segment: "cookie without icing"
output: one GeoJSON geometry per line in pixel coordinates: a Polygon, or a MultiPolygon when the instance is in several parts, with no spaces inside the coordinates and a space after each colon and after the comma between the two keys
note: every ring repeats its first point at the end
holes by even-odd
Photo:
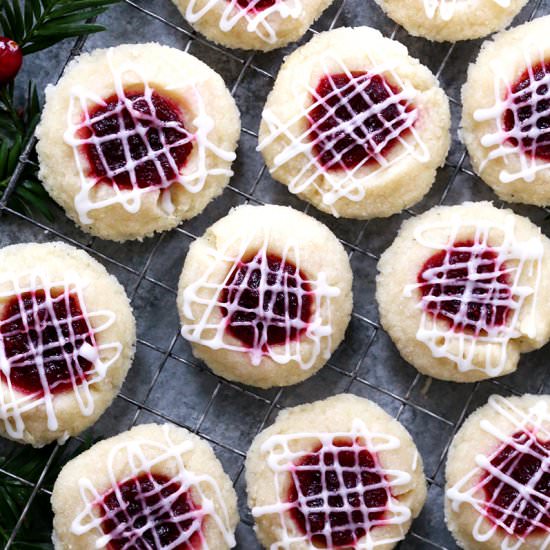
{"type": "Polygon", "coordinates": [[[506,27],[525,5],[528,0],[375,0],[389,17],[402,26],[412,35],[424,37],[436,41],[448,41],[453,42],[483,37],[506,27]]]}
{"type": "Polygon", "coordinates": [[[465,422],[456,435],[449,450],[446,471],[446,495],[445,508],[447,525],[463,550],[539,550],[547,547],[550,542],[550,395],[525,395],[521,397],[504,397],[493,394],[487,404],[475,411],[465,422]]]}
{"type": "Polygon", "coordinates": [[[273,177],[288,187],[291,192],[310,202],[319,209],[338,217],[364,219],[389,216],[415,204],[427,193],[435,180],[437,168],[444,164],[450,141],[450,117],[448,101],[433,74],[417,60],[410,57],[405,46],[368,27],[338,29],[319,34],[286,58],[263,110],[258,146],[273,177]]]}
{"type": "Polygon", "coordinates": [[[81,55],[70,63],[58,83],[46,89],[46,104],[37,131],[41,178],[48,192],[65,210],[68,216],[85,230],[102,238],[118,241],[141,239],[156,232],[170,229],[201,212],[210,201],[221,193],[230,178],[240,126],[239,114],[234,101],[220,76],[202,62],[188,54],[170,47],[150,44],[125,45],[81,55]]]}
{"type": "Polygon", "coordinates": [[[519,202],[543,206],[550,205],[550,38],[548,34],[550,16],[546,16],[501,33],[491,40],[484,43],[476,62],[469,67],[467,80],[462,90],[463,107],[461,136],[468,150],[473,168],[488,185],[492,187],[499,197],[510,202],[519,202]]]}
{"type": "Polygon", "coordinates": [[[2,366],[0,373],[0,434],[16,441],[39,447],[56,440],[63,442],[70,436],[76,435],[93,424],[109,406],[122,385],[132,361],[135,343],[135,324],[130,304],[122,286],[96,261],[86,253],[60,242],[44,244],[19,244],[0,249],[0,359],[2,366]]]}
{"type": "Polygon", "coordinates": [[[198,31],[211,40],[226,47],[253,50],[269,51],[299,40],[313,23],[332,2],[332,0],[173,0],[185,19],[198,31]]]}
{"type": "Polygon", "coordinates": [[[256,437],[247,455],[246,468],[248,502],[256,523],[256,532],[264,548],[290,548],[297,550],[311,550],[315,548],[368,548],[387,550],[395,547],[405,536],[414,518],[418,516],[426,499],[426,486],[421,459],[412,439],[404,427],[371,401],[349,394],[341,394],[324,400],[284,410],[278,416],[274,424],[256,437]]]}
{"type": "Polygon", "coordinates": [[[179,282],[178,307],[183,326],[182,335],[191,342],[194,354],[205,362],[216,374],[231,380],[263,388],[294,384],[311,376],[321,368],[342,340],[351,315],[352,303],[352,274],[348,258],[343,247],[329,229],[313,218],[286,206],[239,206],[213,225],[190,246],[179,282]]]}
{"type": "Polygon", "coordinates": [[[93,548],[106,548],[113,550],[132,548],[184,549],[225,550],[235,546],[234,532],[238,520],[236,495],[230,480],[211,448],[204,440],[182,428],[171,425],[146,424],[98,443],[65,465],[53,487],[52,506],[54,513],[54,541],[56,550],[89,550],[93,548]]]}
{"type": "Polygon", "coordinates": [[[509,210],[499,210],[486,201],[447,207],[437,207],[404,223],[392,245],[386,250],[379,261],[376,293],[382,325],[389,334],[403,358],[424,374],[440,379],[461,382],[470,382],[509,374],[515,370],[521,353],[540,348],[550,339],[550,317],[547,312],[550,301],[550,242],[533,223],[509,210]]]}

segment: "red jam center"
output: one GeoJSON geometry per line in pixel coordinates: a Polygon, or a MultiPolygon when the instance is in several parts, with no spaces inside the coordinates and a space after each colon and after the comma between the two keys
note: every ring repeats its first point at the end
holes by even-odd
{"type": "Polygon", "coordinates": [[[289,513],[300,531],[316,546],[324,548],[339,548],[353,546],[368,532],[373,522],[380,522],[385,515],[389,492],[383,475],[370,452],[364,447],[347,439],[340,439],[326,447],[320,446],[294,463],[291,483],[286,502],[296,503],[289,513]],[[336,451],[333,447],[342,448],[336,451]]]}
{"type": "Polygon", "coordinates": [[[525,71],[511,87],[508,98],[513,106],[506,110],[503,117],[503,124],[505,131],[513,133],[507,138],[511,145],[516,146],[521,145],[522,150],[529,156],[536,157],[544,161],[550,162],[550,92],[549,83],[539,83],[550,71],[550,64],[544,63],[539,64],[525,71]]]}
{"type": "MultiPolygon", "coordinates": [[[[86,373],[92,369],[93,364],[78,355],[79,350],[86,343],[95,348],[95,341],[92,328],[83,313],[77,296],[63,291],[59,292],[51,291],[52,299],[47,299],[44,290],[33,291],[12,297],[3,307],[0,323],[0,344],[10,365],[9,378],[14,388],[23,393],[44,395],[46,389],[40,373],[45,375],[49,392],[53,394],[73,389],[73,381],[77,386],[86,379],[86,373]]],[[[2,371],[1,375],[4,380],[6,376],[2,371]]]]}
{"type": "Polygon", "coordinates": [[[239,263],[230,275],[226,284],[220,295],[222,313],[227,319],[226,330],[250,349],[261,349],[265,352],[268,347],[282,344],[299,339],[306,330],[313,311],[313,292],[305,277],[291,262],[271,254],[264,258],[261,254],[257,254],[253,259],[239,263]]]}
{"type": "Polygon", "coordinates": [[[237,0],[236,2],[239,7],[248,12],[260,12],[271,7],[276,4],[277,0],[237,0]]]}
{"type": "Polygon", "coordinates": [[[200,520],[199,511],[188,492],[182,492],[180,484],[164,476],[153,474],[142,474],[141,476],[126,481],[118,485],[119,494],[113,489],[106,494],[99,505],[101,509],[101,528],[104,533],[111,536],[108,546],[109,550],[121,550],[130,548],[141,550],[170,547],[176,550],[197,550],[202,547],[202,537],[201,530],[192,525],[194,521],[200,520]]]}
{"type": "Polygon", "coordinates": [[[170,100],[154,92],[149,100],[143,93],[133,92],[125,94],[125,99],[115,95],[106,100],[106,105],[97,106],[90,111],[88,120],[84,120],[83,126],[79,132],[79,138],[85,141],[84,150],[90,166],[88,176],[94,178],[99,182],[114,185],[121,189],[157,187],[168,187],[176,178],[185,164],[193,146],[190,135],[184,127],[180,109],[170,100]]]}
{"type": "Polygon", "coordinates": [[[395,96],[402,91],[389,83],[382,75],[370,75],[367,71],[326,75],[320,80],[313,97],[313,105],[308,114],[310,129],[309,135],[319,164],[326,170],[350,170],[376,160],[381,156],[385,156],[408,130],[414,121],[411,107],[405,100],[396,100],[395,96]]]}
{"type": "Polygon", "coordinates": [[[511,297],[510,282],[505,262],[500,263],[495,250],[485,245],[476,245],[471,241],[455,243],[451,248],[437,252],[427,260],[419,273],[417,279],[424,301],[424,309],[438,318],[450,321],[453,325],[454,330],[461,331],[470,330],[478,334],[486,328],[505,325],[510,309],[507,304],[511,297]]]}
{"type": "Polygon", "coordinates": [[[532,434],[518,432],[512,436],[515,444],[505,444],[490,462],[501,474],[486,473],[483,479],[486,505],[485,510],[489,519],[504,530],[517,536],[524,536],[532,534],[546,533],[550,532],[550,441],[540,441],[532,434]],[[529,494],[523,495],[513,486],[514,482],[529,489],[529,494]],[[519,445],[525,446],[521,449],[515,448],[519,445]]]}

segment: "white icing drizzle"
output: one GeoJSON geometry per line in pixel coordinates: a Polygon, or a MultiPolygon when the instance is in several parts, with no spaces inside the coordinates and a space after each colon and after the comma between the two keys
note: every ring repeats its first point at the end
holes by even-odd
{"type": "Polygon", "coordinates": [[[52,281],[43,272],[36,271],[23,275],[7,275],[0,277],[0,302],[6,302],[17,295],[20,309],[18,314],[0,322],[0,327],[8,327],[12,323],[22,323],[25,332],[0,332],[0,369],[5,378],[0,380],[0,418],[8,435],[14,439],[22,439],[25,431],[24,413],[43,406],[47,415],[47,428],[54,432],[59,426],[55,411],[55,396],[52,392],[46,377],[44,353],[57,349],[62,355],[59,359],[66,364],[72,386],[72,391],[81,412],[84,416],[93,415],[94,408],[93,386],[105,378],[108,370],[121,354],[122,346],[120,342],[97,343],[98,337],[116,322],[116,315],[110,310],[88,311],[83,294],[83,282],[77,273],[67,272],[63,280],[52,281]],[[20,393],[11,383],[12,369],[23,368],[35,364],[41,381],[42,391],[29,394],[20,393]],[[24,337],[28,351],[7,358],[3,340],[18,334],[24,337]],[[32,310],[26,309],[21,299],[21,294],[44,291],[44,302],[40,304],[33,298],[32,310]],[[57,343],[42,344],[42,333],[48,327],[53,328],[57,336],[57,343]],[[79,301],[82,316],[72,316],[69,299],[74,296],[79,301]],[[54,310],[56,303],[64,301],[67,320],[58,319],[54,310]],[[73,322],[86,322],[87,334],[80,336],[74,333],[73,322]],[[83,375],[78,360],[79,356],[93,364],[92,368],[83,375]],[[66,352],[65,344],[72,344],[73,352],[66,352]],[[36,332],[36,345],[28,334],[36,332]],[[91,337],[94,346],[84,340],[87,336],[91,337]],[[69,337],[64,337],[63,330],[69,331],[69,337]],[[32,313],[32,323],[28,321],[28,314],[32,313]]]}
{"type": "Polygon", "coordinates": [[[474,222],[463,222],[457,213],[449,220],[418,227],[414,235],[416,242],[435,251],[448,250],[442,267],[427,269],[424,273],[425,282],[406,285],[404,295],[408,297],[417,297],[419,289],[426,285],[450,285],[457,284],[455,279],[438,278],[436,274],[445,274],[452,270],[463,269],[467,271],[467,280],[460,279],[460,286],[465,286],[462,295],[452,295],[452,300],[460,301],[460,307],[456,314],[446,312],[446,318],[450,323],[439,319],[428,310],[427,306],[451,300],[447,295],[436,296],[428,294],[419,298],[416,307],[422,309],[421,319],[416,338],[427,345],[434,357],[443,357],[455,362],[460,372],[479,369],[492,377],[501,374],[506,365],[508,344],[513,339],[525,336],[535,338],[537,334],[537,300],[541,274],[541,263],[544,251],[542,241],[538,236],[521,242],[515,235],[515,216],[509,214],[502,223],[480,219],[474,222]],[[477,323],[467,318],[467,307],[469,303],[505,307],[510,310],[505,323],[500,325],[489,322],[481,316],[477,323]],[[450,251],[468,251],[470,255],[469,261],[450,264],[450,251]],[[478,272],[480,266],[494,264],[496,269],[494,273],[478,272]],[[455,247],[454,244],[464,240],[464,235],[474,244],[470,247],[455,247]],[[493,260],[482,259],[482,254],[489,248],[496,256],[493,260]],[[456,328],[472,324],[476,325],[476,331],[464,331],[456,328]],[[510,284],[496,280],[504,275],[510,284]],[[486,288],[486,294],[474,292],[486,288]]]}
{"type": "MultiPolygon", "coordinates": [[[[185,11],[185,17],[191,25],[195,23],[212,11],[221,12],[219,23],[219,29],[224,32],[231,32],[242,20],[246,25],[246,31],[257,35],[260,39],[269,44],[274,44],[278,41],[277,30],[279,19],[299,19],[303,14],[303,5],[301,0],[275,0],[274,4],[264,9],[254,9],[261,0],[252,0],[247,8],[241,7],[236,0],[206,0],[203,6],[200,0],[190,0],[185,11]]],[[[284,27],[288,26],[290,22],[283,22],[284,27]]]]}
{"type": "Polygon", "coordinates": [[[80,177],[80,190],[75,199],[74,204],[82,223],[91,223],[89,212],[118,203],[133,215],[139,211],[143,194],[160,191],[159,206],[165,213],[171,214],[175,209],[170,192],[171,185],[178,183],[192,194],[199,193],[204,187],[209,176],[221,175],[231,176],[233,172],[228,168],[212,166],[211,156],[217,157],[224,164],[232,162],[236,157],[235,153],[223,150],[209,140],[209,135],[217,123],[207,112],[197,84],[192,75],[182,82],[162,89],[184,91],[199,113],[190,123],[196,130],[192,133],[178,121],[163,121],[157,118],[152,98],[155,90],[143,75],[138,64],[126,62],[115,65],[112,47],[106,54],[119,104],[114,110],[92,117],[90,111],[95,106],[107,106],[105,99],[88,89],[78,86],[72,88],[67,118],[67,129],[64,135],[65,142],[72,147],[75,161],[80,177]],[[95,146],[106,175],[104,179],[110,179],[126,171],[130,177],[131,189],[122,189],[115,185],[108,185],[112,192],[94,192],[98,181],[86,175],[88,161],[83,158],[82,147],[89,144],[95,146]],[[116,139],[121,141],[125,160],[123,167],[111,170],[100,145],[116,139]],[[146,162],[153,162],[161,180],[161,185],[144,188],[138,186],[136,168],[146,162]],[[90,128],[104,118],[117,116],[120,131],[100,138],[90,128]],[[172,149],[184,146],[193,143],[193,150],[181,172],[170,153],[172,149]],[[149,120],[158,132],[163,147],[159,150],[153,150],[146,136],[148,127],[143,126],[138,120],[149,120]],[[137,161],[131,158],[129,141],[137,136],[141,137],[147,149],[147,155],[137,161]],[[143,97],[136,101],[126,96],[124,75],[133,76],[125,80],[132,83],[132,91],[137,85],[143,87],[143,97]],[[169,145],[162,130],[173,129],[183,136],[169,145]],[[136,120],[135,129],[125,129],[123,118],[124,109],[136,120]],[[178,176],[174,179],[168,179],[161,164],[162,157],[167,160],[172,171],[178,176]],[[134,103],[147,103],[150,115],[136,109],[134,103]],[[82,137],[82,131],[92,135],[82,137]]]}
{"type": "Polygon", "coordinates": [[[335,204],[341,197],[357,202],[363,200],[367,186],[374,183],[381,172],[387,170],[409,155],[424,163],[429,160],[430,154],[415,127],[419,112],[412,102],[419,93],[408,82],[404,82],[396,72],[397,65],[386,62],[378,62],[372,51],[360,51],[368,60],[365,65],[370,67],[366,75],[354,76],[346,64],[330,52],[323,52],[314,63],[321,66],[323,75],[345,74],[351,81],[340,89],[332,83],[333,91],[323,97],[319,97],[316,90],[318,83],[297,86],[293,93],[294,101],[303,105],[302,110],[296,115],[284,121],[270,109],[266,107],[261,116],[269,131],[256,148],[261,151],[282,137],[285,142],[284,148],[275,156],[270,172],[274,174],[286,165],[300,162],[300,170],[287,185],[291,193],[299,194],[313,187],[321,196],[324,204],[329,206],[333,215],[339,216],[335,204]],[[345,135],[357,136],[357,132],[365,134],[364,142],[373,152],[373,157],[367,157],[351,169],[346,168],[342,160],[349,148],[338,153],[334,151],[335,162],[342,166],[342,170],[328,170],[319,163],[314,144],[321,140],[328,145],[323,148],[328,150],[345,135]],[[358,96],[370,107],[349,121],[341,121],[338,127],[326,131],[318,127],[328,118],[335,116],[337,110],[348,109],[348,96],[358,96]],[[387,78],[402,91],[396,93],[383,81],[389,98],[375,105],[366,91],[375,75],[387,78]],[[400,115],[388,123],[384,117],[379,117],[385,124],[385,128],[373,133],[367,126],[368,119],[379,114],[390,106],[395,106],[400,115]],[[383,155],[384,148],[393,140],[398,140],[400,152],[392,151],[390,159],[383,155]],[[326,109],[327,115],[310,125],[310,117],[313,111],[320,108],[326,109]],[[387,136],[378,144],[375,139],[378,134],[387,131],[387,136]],[[338,104],[331,107],[326,102],[337,97],[338,104]],[[320,137],[314,140],[316,132],[320,137]]]}
{"type": "Polygon", "coordinates": [[[537,64],[536,57],[544,64],[546,57],[543,50],[536,46],[524,41],[522,45],[522,51],[530,85],[514,93],[512,89],[514,82],[509,80],[504,69],[500,67],[498,62],[492,63],[491,67],[494,74],[494,91],[495,101],[492,107],[474,110],[473,119],[480,122],[494,121],[494,131],[483,135],[481,139],[482,146],[490,150],[479,168],[482,172],[489,162],[496,159],[503,159],[506,166],[499,174],[500,181],[505,184],[519,179],[532,183],[539,171],[548,169],[550,163],[536,157],[535,152],[538,140],[544,132],[548,134],[548,130],[541,130],[536,126],[539,118],[550,117],[550,109],[537,112],[535,107],[538,102],[550,99],[550,72],[546,72],[541,80],[536,80],[533,69],[537,64]],[[513,112],[514,126],[508,131],[504,125],[504,116],[507,111],[513,112]],[[520,122],[518,112],[530,106],[533,112],[530,117],[520,122]],[[533,139],[533,143],[527,150],[521,143],[526,138],[533,139]],[[542,86],[546,86],[546,92],[539,95],[542,86]],[[511,143],[513,139],[517,144],[511,143]]]}
{"type": "MultiPolygon", "coordinates": [[[[293,525],[288,512],[296,507],[296,502],[287,502],[286,493],[290,476],[298,492],[299,509],[306,517],[310,514],[322,514],[326,517],[332,512],[348,511],[349,524],[340,528],[353,530],[363,527],[367,534],[356,542],[354,549],[371,550],[377,547],[395,543],[403,539],[406,533],[402,528],[411,518],[411,510],[392,495],[391,489],[404,486],[411,482],[411,475],[403,471],[383,468],[378,459],[377,454],[384,451],[395,451],[401,447],[399,439],[390,435],[370,431],[362,420],[355,418],[350,431],[325,433],[310,432],[272,435],[261,446],[262,453],[267,453],[267,463],[273,474],[274,484],[277,501],[273,504],[253,507],[252,513],[255,518],[269,515],[278,516],[280,539],[271,545],[270,550],[291,550],[298,548],[316,549],[307,536],[300,533],[293,525]],[[377,474],[382,480],[379,484],[364,485],[359,475],[358,484],[352,489],[345,488],[344,475],[348,472],[359,472],[358,468],[341,466],[338,460],[333,461],[328,467],[323,458],[319,459],[319,465],[295,465],[303,458],[308,456],[320,443],[323,457],[328,453],[335,455],[344,450],[356,453],[356,458],[364,448],[372,455],[375,465],[369,472],[377,474]],[[372,520],[368,515],[381,510],[367,507],[361,497],[359,507],[346,509],[330,507],[329,497],[341,496],[345,502],[347,493],[361,493],[377,489],[385,489],[387,496],[384,518],[372,520]],[[312,470],[319,471],[323,488],[321,493],[312,500],[312,496],[302,494],[296,472],[312,470]],[[384,536],[373,536],[372,530],[379,526],[395,525],[401,528],[400,537],[384,536]],[[339,489],[336,493],[326,486],[327,473],[334,474],[339,481],[339,489]],[[351,514],[354,509],[360,511],[364,520],[359,524],[354,521],[351,514]],[[335,444],[341,438],[351,441],[352,445],[343,447],[335,444]]],[[[326,537],[328,548],[332,548],[330,523],[327,520],[326,529],[322,534],[326,537]]]]}
{"type": "Polygon", "coordinates": [[[496,533],[505,533],[499,548],[503,550],[518,550],[525,544],[532,548],[527,539],[530,533],[536,529],[543,530],[543,534],[537,533],[537,537],[541,537],[538,548],[544,550],[550,547],[550,529],[541,520],[550,514],[550,498],[538,491],[536,487],[542,476],[550,472],[550,451],[542,452],[537,440],[550,441],[550,412],[544,399],[537,401],[527,412],[515,406],[512,401],[501,396],[494,395],[489,398],[489,406],[504,419],[509,426],[504,428],[485,419],[480,422],[480,428],[503,443],[489,456],[479,454],[475,456],[476,467],[446,492],[447,497],[451,502],[452,509],[458,513],[461,505],[466,503],[474,508],[479,514],[472,531],[473,538],[480,542],[490,541],[496,533]],[[526,485],[518,484],[510,475],[523,455],[531,455],[540,461],[541,465],[526,485]],[[523,519],[522,512],[528,504],[539,512],[537,516],[529,520],[531,525],[523,535],[515,535],[513,531],[517,521],[523,519]],[[507,509],[500,507],[493,499],[507,486],[513,487],[518,493],[507,509]],[[497,467],[491,464],[505,446],[517,451],[497,467]],[[499,482],[490,502],[486,501],[484,490],[486,483],[499,482]],[[489,522],[486,517],[488,504],[502,516],[497,519],[493,514],[489,522]],[[519,432],[524,432],[524,437],[515,440],[512,436],[519,432]],[[506,525],[505,520],[513,518],[512,525],[506,525]]]}
{"type": "MultiPolygon", "coordinates": [[[[141,539],[144,532],[155,527],[160,519],[169,516],[174,523],[192,521],[187,530],[181,530],[178,538],[171,543],[163,545],[160,540],[156,541],[155,550],[170,550],[186,543],[194,536],[200,536],[202,550],[207,550],[211,548],[203,532],[205,518],[208,523],[208,529],[216,529],[220,532],[228,547],[233,548],[236,543],[230,524],[229,513],[219,485],[212,476],[205,474],[198,474],[187,469],[185,455],[193,452],[194,444],[190,439],[177,444],[170,436],[170,426],[166,424],[162,426],[164,441],[160,442],[143,438],[132,438],[113,447],[109,453],[107,467],[109,487],[100,492],[88,478],[80,478],[79,483],[80,494],[84,506],[71,524],[71,532],[77,536],[92,532],[98,533],[94,548],[105,548],[114,537],[123,537],[130,540],[123,550],[129,550],[146,545],[141,539]],[[121,524],[109,534],[104,533],[101,526],[104,520],[116,520],[116,513],[127,508],[119,486],[144,474],[158,473],[164,476],[163,471],[177,472],[170,476],[170,482],[179,484],[178,488],[167,497],[161,496],[158,503],[150,506],[143,504],[139,517],[146,520],[141,528],[125,522],[121,524]],[[175,517],[172,512],[172,504],[189,491],[196,506],[183,515],[175,517]],[[121,508],[113,511],[103,505],[104,496],[112,490],[121,508]],[[122,463],[131,473],[123,479],[118,479],[116,472],[120,470],[122,463]]],[[[138,496],[142,503],[145,496],[150,497],[159,496],[162,486],[153,493],[138,496]]]]}
{"type": "MultiPolygon", "coordinates": [[[[457,7],[457,3],[462,4],[471,3],[467,0],[424,0],[424,7],[426,15],[429,19],[433,19],[437,12],[442,21],[447,21],[451,20],[455,13],[457,7]]],[[[511,0],[492,0],[502,8],[508,8],[511,4],[511,0]]],[[[472,10],[475,8],[467,8],[472,10]]]]}
{"type": "Polygon", "coordinates": [[[296,288],[287,286],[286,281],[288,275],[280,271],[274,284],[267,284],[269,269],[268,261],[270,237],[266,232],[263,238],[263,243],[259,250],[254,250],[254,260],[247,262],[248,270],[240,285],[234,282],[229,284],[231,276],[249,252],[254,235],[240,236],[220,250],[209,248],[207,253],[211,261],[203,276],[188,286],[183,293],[183,312],[186,319],[182,329],[183,338],[214,349],[225,349],[248,354],[253,365],[259,365],[264,355],[282,365],[294,360],[305,370],[311,368],[320,354],[327,359],[330,355],[332,327],[331,323],[330,300],[341,293],[337,287],[329,285],[323,272],[318,273],[316,280],[303,280],[300,275],[301,266],[298,247],[291,242],[287,243],[281,256],[283,265],[291,261],[296,267],[296,288]],[[251,348],[239,344],[236,339],[226,334],[226,327],[233,314],[240,311],[255,312],[256,321],[238,323],[244,326],[253,326],[256,334],[255,345],[251,348]],[[267,330],[262,330],[260,339],[257,328],[258,319],[269,325],[284,326],[287,336],[293,328],[299,332],[305,330],[298,339],[291,341],[288,337],[283,345],[270,346],[267,342],[267,330]],[[259,306],[255,309],[246,309],[239,305],[240,295],[246,290],[250,276],[255,270],[259,270],[261,274],[258,290],[260,295],[259,306]],[[295,319],[279,316],[272,309],[276,295],[282,293],[285,297],[285,304],[289,303],[289,295],[295,295],[298,299],[298,313],[295,319]],[[302,303],[306,292],[303,287],[308,288],[313,299],[312,316],[307,323],[301,320],[302,303]],[[228,267],[224,280],[219,284],[214,277],[222,264],[228,267]],[[223,302],[221,294],[226,286],[236,295],[230,302],[223,302]],[[193,304],[202,304],[204,308],[201,318],[196,321],[192,309],[193,304]],[[268,311],[264,311],[266,291],[271,291],[271,301],[268,311]],[[220,312],[222,306],[229,314],[224,317],[220,312]],[[237,253],[229,253],[237,248],[237,253]]]}

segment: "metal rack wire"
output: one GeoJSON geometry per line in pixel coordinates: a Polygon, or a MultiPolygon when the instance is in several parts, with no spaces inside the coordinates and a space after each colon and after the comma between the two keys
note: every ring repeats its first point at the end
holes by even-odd
{"type": "MultiPolygon", "coordinates": [[[[429,395],[429,380],[409,368],[410,377],[405,384],[389,387],[363,368],[372,360],[380,362],[380,350],[372,351],[378,341],[387,348],[391,344],[383,339],[383,331],[374,317],[356,306],[353,313],[352,322],[360,333],[352,345],[359,343],[360,349],[342,357],[336,354],[322,372],[326,371],[337,380],[336,388],[323,388],[324,393],[350,391],[376,399],[398,419],[417,414],[426,422],[431,418],[442,431],[439,452],[431,461],[431,470],[427,472],[430,488],[427,512],[418,520],[400,548],[455,548],[448,535],[440,535],[446,529],[429,518],[442,504],[434,497],[432,489],[441,491],[444,460],[452,438],[477,398],[476,392],[483,394],[482,384],[473,384],[460,393],[460,406],[452,418],[440,411],[436,396],[420,397],[429,395]]],[[[117,399],[135,409],[125,429],[139,422],[143,414],[160,422],[169,421],[199,434],[212,443],[234,466],[232,473],[238,492],[243,495],[243,465],[246,450],[228,441],[212,428],[208,415],[220,405],[231,406],[227,394],[252,401],[259,411],[260,422],[251,429],[250,438],[262,429],[284,405],[285,389],[263,392],[233,384],[210,375],[211,389],[194,421],[180,418],[177,413],[151,403],[150,398],[168,362],[173,362],[185,369],[195,369],[205,373],[205,368],[180,348],[179,325],[174,323],[172,334],[160,345],[151,334],[139,334],[138,345],[156,355],[156,364],[149,367],[153,375],[142,387],[139,398],[124,389],[117,399]]],[[[60,239],[89,252],[105,264],[107,268],[129,276],[132,280],[127,289],[134,306],[142,284],[152,285],[175,300],[175,289],[155,275],[153,269],[158,253],[169,238],[188,241],[196,238],[200,233],[184,224],[169,236],[164,234],[155,238],[151,247],[144,247],[145,258],[139,266],[132,265],[98,249],[96,239],[80,240],[60,229],[16,211],[8,206],[8,200],[16,185],[35,145],[32,141],[23,154],[0,202],[0,217],[5,225],[10,217],[47,233],[47,239],[60,239]]],[[[147,9],[137,0],[124,0],[126,10],[133,10],[141,17],[153,19],[185,37],[187,50],[194,44],[213,51],[240,66],[230,92],[235,96],[251,73],[273,80],[275,76],[262,67],[255,53],[244,56],[216,46],[187,28],[171,22],[154,11],[154,2],[147,2],[147,9]]],[[[374,263],[380,252],[368,244],[373,222],[351,222],[358,230],[352,238],[346,233],[339,235],[353,265],[356,258],[355,275],[358,271],[372,283],[375,273],[374,263]],[[370,269],[361,264],[362,258],[369,262],[370,269]]],[[[51,494],[44,482],[49,469],[61,448],[55,445],[36,483],[22,478],[1,467],[0,472],[15,479],[31,488],[30,496],[5,548],[9,550],[15,543],[20,528],[38,493],[51,494]]],[[[464,149],[460,148],[452,161],[444,167],[443,181],[432,204],[443,204],[459,177],[476,178],[466,165],[467,157],[464,149]]],[[[230,184],[222,199],[227,205],[234,199],[255,204],[264,203],[258,187],[268,173],[262,164],[248,190],[230,184]]],[[[252,542],[251,518],[244,510],[238,548],[248,550],[261,547],[252,542]]],[[[326,28],[337,27],[345,6],[355,0],[337,0],[335,9],[326,28]]],[[[490,382],[492,390],[519,394],[508,379],[490,382]]],[[[455,49],[455,44],[447,47],[436,71],[438,77],[442,75],[455,49]]],[[[87,41],[83,38],[76,41],[65,64],[82,51],[87,41]]],[[[543,6],[543,0],[535,0],[529,6],[527,18],[532,19],[543,6]]],[[[242,134],[251,138],[258,137],[254,129],[243,127],[242,134]]],[[[319,213],[304,203],[299,203],[306,213],[319,217],[319,213]]],[[[304,396],[298,391],[293,400],[300,402],[311,400],[310,395],[304,396]]],[[[545,388],[543,378],[535,391],[542,392],[545,388]]],[[[457,97],[449,97],[455,107],[460,105],[457,97]]],[[[413,216],[418,212],[410,208],[404,215],[413,216]]],[[[355,289],[356,298],[361,287],[362,277],[355,289]]],[[[399,29],[395,25],[390,35],[394,37],[399,29]]],[[[384,226],[393,236],[394,226],[384,226]]],[[[309,33],[318,32],[312,28],[309,33]]]]}

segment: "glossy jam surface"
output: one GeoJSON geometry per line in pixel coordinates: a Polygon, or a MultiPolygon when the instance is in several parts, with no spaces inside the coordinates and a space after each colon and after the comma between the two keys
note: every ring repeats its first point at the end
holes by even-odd
{"type": "Polygon", "coordinates": [[[109,550],[118,550],[129,549],[148,550],[152,548],[171,548],[179,550],[199,550],[202,546],[202,538],[201,529],[193,525],[193,521],[197,521],[196,506],[188,492],[182,492],[180,484],[164,476],[153,474],[142,474],[141,476],[126,481],[118,485],[117,492],[113,489],[103,496],[103,500],[99,505],[102,519],[101,526],[103,532],[111,537],[108,546],[109,550]]]}
{"type": "MultiPolygon", "coordinates": [[[[14,388],[23,393],[44,395],[46,389],[40,375],[44,375],[50,393],[54,394],[73,389],[73,381],[77,385],[83,382],[87,372],[92,369],[92,363],[78,355],[78,350],[85,344],[96,346],[92,328],[83,313],[77,296],[63,291],[51,292],[52,298],[48,300],[43,289],[11,297],[1,310],[0,338],[4,354],[10,365],[10,381],[14,388]]],[[[5,375],[2,371],[1,375],[5,380],[5,375]]]]}
{"type": "Polygon", "coordinates": [[[288,511],[300,531],[317,547],[324,548],[344,548],[353,547],[366,533],[370,522],[383,520],[388,502],[388,491],[385,480],[371,453],[363,446],[354,445],[351,439],[338,439],[326,449],[320,446],[294,463],[291,483],[287,497],[287,502],[297,504],[288,511]]]}
{"type": "Polygon", "coordinates": [[[550,72],[550,62],[540,63],[524,72],[517,81],[513,83],[508,94],[508,99],[512,102],[512,106],[505,111],[503,118],[503,129],[510,133],[508,139],[511,145],[518,146],[527,154],[550,163],[550,92],[549,83],[541,82],[550,72]]]}
{"type": "Polygon", "coordinates": [[[273,6],[279,1],[284,1],[282,0],[236,0],[237,5],[244,10],[248,12],[260,12],[265,10],[273,6]]]}
{"type": "Polygon", "coordinates": [[[446,319],[453,323],[453,328],[458,331],[470,330],[479,333],[482,328],[500,326],[505,324],[510,311],[507,302],[511,296],[510,280],[505,263],[499,263],[497,252],[488,246],[478,245],[471,241],[457,242],[450,248],[437,252],[426,261],[417,277],[417,281],[424,300],[423,304],[426,311],[441,319],[446,319]]]}
{"type": "Polygon", "coordinates": [[[159,187],[167,187],[177,176],[180,170],[184,167],[193,147],[192,141],[184,126],[180,109],[170,100],[155,92],[148,98],[137,92],[127,92],[124,99],[114,95],[105,101],[106,105],[98,105],[89,112],[89,120],[84,121],[85,125],[79,132],[79,138],[85,142],[83,149],[89,162],[89,177],[95,178],[98,182],[116,186],[120,189],[159,187]]]}
{"type": "Polygon", "coordinates": [[[517,536],[548,533],[550,529],[550,441],[540,441],[533,434],[518,432],[512,436],[513,443],[504,444],[490,462],[498,471],[498,475],[486,472],[482,480],[485,494],[485,510],[488,518],[502,529],[517,536]],[[518,485],[530,489],[524,495],[519,492],[518,485]]]}
{"type": "Polygon", "coordinates": [[[403,126],[406,118],[414,115],[410,106],[404,100],[396,100],[394,96],[402,92],[397,87],[389,84],[382,75],[370,75],[367,71],[326,75],[319,82],[312,98],[313,107],[308,114],[310,128],[309,136],[314,145],[317,162],[326,170],[352,170],[358,166],[376,160],[376,156],[386,156],[403,135],[410,131],[403,126]]]}
{"type": "Polygon", "coordinates": [[[299,339],[306,330],[313,312],[314,296],[309,284],[303,274],[289,261],[274,255],[263,256],[259,254],[250,260],[240,262],[230,275],[227,282],[220,295],[222,313],[227,319],[226,331],[249,348],[268,347],[299,339]]]}

